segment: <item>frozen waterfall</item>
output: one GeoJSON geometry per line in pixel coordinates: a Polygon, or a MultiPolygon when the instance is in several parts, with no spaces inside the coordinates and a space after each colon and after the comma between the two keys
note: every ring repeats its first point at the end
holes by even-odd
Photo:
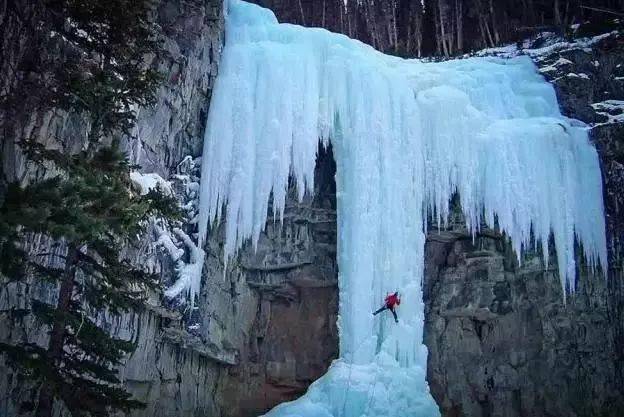
{"type": "Polygon", "coordinates": [[[584,125],[561,116],[553,89],[536,72],[530,58],[501,59],[485,58],[429,63],[386,56],[361,43],[327,31],[277,23],[271,11],[236,0],[228,4],[226,42],[210,108],[204,147],[200,204],[200,246],[205,238],[208,225],[224,216],[226,224],[226,257],[231,257],[249,238],[254,245],[266,224],[271,194],[274,217],[283,216],[289,176],[295,179],[300,197],[312,191],[317,143],[332,140],[337,166],[340,357],[300,400],[281,405],[267,415],[277,417],[437,416],[439,412],[425,381],[427,350],[422,342],[424,318],[422,290],[426,217],[434,216],[441,225],[446,221],[451,196],[458,191],[468,227],[476,233],[481,223],[501,228],[511,239],[516,254],[541,242],[548,263],[547,239],[553,233],[562,285],[573,291],[575,284],[574,240],[578,237],[589,263],[607,268],[600,170],[596,152],[589,142],[584,125]],[[387,292],[401,291],[400,322],[395,325],[390,315],[371,316],[387,292]]]}

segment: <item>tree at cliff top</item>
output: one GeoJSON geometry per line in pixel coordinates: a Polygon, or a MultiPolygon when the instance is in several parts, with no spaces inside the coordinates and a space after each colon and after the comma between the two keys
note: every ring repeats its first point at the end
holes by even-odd
{"type": "Polygon", "coordinates": [[[34,300],[30,311],[50,329],[47,346],[40,346],[26,340],[16,345],[0,344],[0,349],[24,375],[39,385],[38,400],[22,405],[23,411],[35,410],[38,417],[52,416],[55,401],[60,401],[73,416],[106,416],[117,410],[127,411],[143,406],[121,387],[115,367],[134,347],[132,342],[117,338],[100,327],[102,312],[107,317],[143,307],[146,289],[157,284],[155,277],[133,266],[121,251],[136,241],[150,215],[158,215],[173,218],[179,216],[176,202],[155,189],[143,196],[133,191],[129,176],[131,167],[118,146],[119,136],[130,133],[135,120],[134,107],[152,104],[160,78],[157,73],[144,64],[144,56],[160,52],[156,29],[149,19],[151,7],[147,2],[128,0],[99,1],[95,0],[52,0],[41,2],[42,17],[36,26],[57,41],[61,51],[53,68],[38,68],[50,76],[41,81],[54,89],[44,91],[35,90],[44,106],[59,108],[82,115],[90,122],[83,150],[72,155],[48,148],[30,138],[14,138],[30,163],[43,168],[46,174],[43,180],[29,184],[10,183],[0,209],[0,272],[12,279],[24,279],[27,275],[56,285],[59,290],[55,306],[34,300]],[[23,243],[39,234],[54,242],[52,253],[34,253],[23,243]]]}
{"type": "Polygon", "coordinates": [[[624,0],[397,0],[251,0],[256,3],[274,10],[281,21],[301,24],[305,26],[320,26],[361,40],[384,52],[409,57],[432,55],[452,56],[475,50],[520,40],[537,32],[548,30],[565,34],[571,23],[603,22],[624,16],[624,0]]]}

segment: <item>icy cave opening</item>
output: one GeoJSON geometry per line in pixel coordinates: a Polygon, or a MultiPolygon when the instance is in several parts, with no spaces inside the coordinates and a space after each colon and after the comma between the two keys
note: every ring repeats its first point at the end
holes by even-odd
{"type": "MultiPolygon", "coordinates": [[[[457,192],[469,229],[476,233],[482,221],[507,233],[519,258],[523,249],[543,242],[545,264],[549,264],[547,239],[553,234],[563,288],[575,290],[575,239],[580,240],[587,261],[606,270],[606,248],[600,170],[597,155],[582,124],[561,116],[553,88],[543,80],[528,57],[509,59],[482,58],[430,63],[387,56],[357,41],[323,30],[278,23],[271,11],[237,0],[228,1],[226,42],[210,108],[204,145],[200,203],[200,249],[209,226],[223,217],[226,223],[225,257],[229,260],[246,240],[255,244],[267,221],[270,196],[274,215],[278,220],[283,214],[289,178],[295,179],[300,198],[313,191],[315,160],[318,142],[332,142],[337,168],[340,357],[301,399],[277,407],[267,415],[308,417],[435,416],[440,413],[428,390],[426,379],[427,348],[423,345],[424,308],[422,294],[426,216],[434,216],[441,225],[447,219],[450,198],[457,192]],[[385,315],[371,316],[386,293],[397,290],[403,295],[398,325],[385,315]]],[[[196,291],[200,278],[197,273],[187,284],[196,291]]]]}

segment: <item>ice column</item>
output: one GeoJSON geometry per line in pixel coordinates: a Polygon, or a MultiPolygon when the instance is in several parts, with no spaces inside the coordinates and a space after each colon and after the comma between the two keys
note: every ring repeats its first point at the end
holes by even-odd
{"type": "Polygon", "coordinates": [[[296,182],[300,196],[313,190],[315,159],[318,141],[332,140],[337,166],[340,357],[302,399],[275,408],[269,416],[321,417],[326,416],[435,416],[439,414],[425,381],[427,349],[422,343],[424,318],[422,289],[426,216],[430,215],[445,223],[451,196],[458,191],[468,227],[476,233],[482,222],[502,229],[510,238],[519,257],[523,248],[542,242],[545,248],[552,232],[563,286],[575,288],[574,239],[581,240],[588,262],[607,268],[600,172],[597,156],[582,125],[560,115],[553,88],[538,75],[530,59],[469,59],[432,64],[386,56],[361,43],[324,30],[278,23],[271,11],[236,0],[228,4],[226,42],[210,108],[204,146],[200,204],[200,245],[205,237],[208,225],[224,217],[226,225],[225,257],[230,257],[248,240],[255,244],[266,223],[269,198],[273,194],[273,216],[282,217],[290,175],[296,182]],[[403,299],[398,326],[387,315],[371,316],[387,292],[399,290],[403,299]]]}

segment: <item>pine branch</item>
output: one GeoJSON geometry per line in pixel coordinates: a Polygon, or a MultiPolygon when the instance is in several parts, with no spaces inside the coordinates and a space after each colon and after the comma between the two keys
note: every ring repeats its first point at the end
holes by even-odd
{"type": "Polygon", "coordinates": [[[612,10],[609,9],[592,6],[581,5],[580,8],[583,9],[605,13],[615,15],[620,17],[624,17],[624,13],[619,12],[612,10]]]}

